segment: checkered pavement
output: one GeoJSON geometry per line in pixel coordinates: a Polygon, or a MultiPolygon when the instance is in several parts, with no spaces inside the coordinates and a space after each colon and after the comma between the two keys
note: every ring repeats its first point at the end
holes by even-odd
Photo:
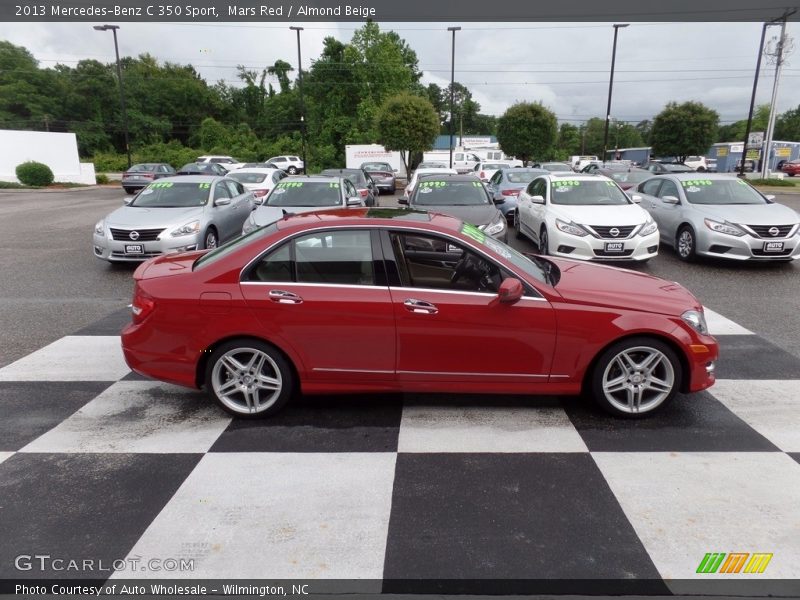
{"type": "MultiPolygon", "coordinates": [[[[210,403],[202,393],[144,379],[128,371],[120,351],[118,332],[129,316],[124,310],[0,369],[0,579],[35,575],[14,569],[14,557],[21,553],[112,561],[127,557],[192,558],[194,571],[169,575],[178,578],[310,578],[412,582],[485,580],[647,580],[664,584],[722,577],[765,580],[800,580],[800,360],[711,310],[708,324],[722,345],[717,384],[707,392],[677,399],[658,416],[635,422],[614,419],[577,399],[417,394],[311,397],[297,401],[274,419],[237,422],[210,403]],[[706,552],[771,552],[774,556],[762,575],[698,575],[695,571],[706,552]]],[[[138,572],[116,572],[115,577],[148,577],[138,572]]],[[[78,577],[65,572],[44,572],[38,576],[78,577]]]]}

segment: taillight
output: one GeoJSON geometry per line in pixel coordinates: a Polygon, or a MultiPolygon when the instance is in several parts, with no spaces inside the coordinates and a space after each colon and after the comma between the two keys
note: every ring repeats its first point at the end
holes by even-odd
{"type": "Polygon", "coordinates": [[[132,320],[134,324],[138,324],[144,321],[153,311],[155,307],[155,300],[153,298],[142,291],[138,283],[136,283],[134,291],[134,295],[131,307],[132,315],[132,320]]]}
{"type": "Polygon", "coordinates": [[[518,196],[518,195],[521,190],[519,189],[505,189],[500,192],[504,196],[518,196]]]}
{"type": "Polygon", "coordinates": [[[253,191],[254,198],[255,197],[260,197],[264,196],[269,193],[269,189],[257,189],[253,191]]]}
{"type": "Polygon", "coordinates": [[[482,179],[486,178],[485,177],[485,172],[481,171],[479,177],[482,179]]]}
{"type": "Polygon", "coordinates": [[[361,197],[367,197],[369,192],[368,191],[367,189],[362,189],[360,190],[359,190],[361,197]]]}

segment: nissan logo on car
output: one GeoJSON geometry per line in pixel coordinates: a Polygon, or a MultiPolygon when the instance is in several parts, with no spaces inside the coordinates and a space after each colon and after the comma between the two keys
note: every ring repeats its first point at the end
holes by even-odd
{"type": "Polygon", "coordinates": [[[620,233],[619,229],[615,227],[609,230],[609,234],[614,237],[617,237],[620,233]]]}
{"type": "Polygon", "coordinates": [[[772,226],[768,231],[769,234],[774,237],[778,235],[780,232],[779,228],[772,226]]]}
{"type": "Polygon", "coordinates": [[[134,241],[138,240],[140,236],[139,232],[134,230],[135,231],[131,231],[129,235],[130,239],[134,241]]]}

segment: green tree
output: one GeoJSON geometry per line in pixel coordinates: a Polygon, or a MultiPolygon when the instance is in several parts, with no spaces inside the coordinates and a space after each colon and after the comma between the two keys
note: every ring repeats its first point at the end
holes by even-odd
{"type": "Polygon", "coordinates": [[[377,120],[378,142],[388,150],[400,151],[406,168],[406,172],[410,172],[411,154],[423,152],[431,148],[439,131],[439,123],[437,114],[434,108],[426,98],[404,93],[388,98],[382,105],[378,113],[377,120]]]}
{"type": "Polygon", "coordinates": [[[796,109],[789,110],[783,113],[776,118],[775,129],[775,139],[783,141],[800,141],[800,104],[796,109]]]}
{"type": "Polygon", "coordinates": [[[559,128],[557,144],[558,158],[565,159],[570,156],[580,154],[581,148],[581,132],[577,126],[569,123],[562,123],[559,128]]]}
{"type": "MultiPolygon", "coordinates": [[[[719,127],[716,138],[716,142],[742,142],[746,131],[747,119],[744,119],[725,125],[719,127]]],[[[754,111],[751,127],[751,132],[766,132],[768,127],[770,108],[769,104],[763,104],[756,107],[754,111]]]]}
{"type": "Polygon", "coordinates": [[[653,152],[656,156],[676,156],[681,162],[689,155],[704,155],[715,141],[719,122],[719,116],[717,112],[698,102],[688,102],[681,104],[670,102],[654,119],[651,136],[653,152]]]}
{"type": "Polygon", "coordinates": [[[506,154],[515,156],[525,162],[533,158],[547,159],[553,152],[557,137],[557,118],[552,111],[538,103],[517,103],[512,106],[498,119],[496,135],[501,148],[506,154]]]}

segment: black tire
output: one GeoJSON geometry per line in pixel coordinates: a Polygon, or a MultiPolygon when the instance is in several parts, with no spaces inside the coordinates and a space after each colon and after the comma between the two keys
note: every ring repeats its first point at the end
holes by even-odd
{"type": "Polygon", "coordinates": [[[518,210],[515,210],[513,217],[513,228],[515,231],[515,237],[518,239],[523,239],[524,235],[521,230],[521,225],[520,227],[519,219],[518,210]]]}
{"type": "Polygon", "coordinates": [[[539,236],[539,241],[538,246],[540,255],[549,255],[549,237],[546,228],[542,226],[539,236]]]}
{"type": "Polygon", "coordinates": [[[219,240],[217,230],[213,227],[209,227],[206,231],[203,238],[203,249],[211,249],[216,248],[219,244],[219,240]]]}
{"type": "Polygon", "coordinates": [[[675,250],[679,259],[686,262],[693,262],[696,258],[696,236],[691,226],[687,225],[683,225],[677,232],[675,243],[675,250]]]}
{"type": "Polygon", "coordinates": [[[249,419],[264,418],[274,415],[282,409],[292,396],[296,383],[293,369],[283,354],[274,347],[262,341],[250,339],[236,339],[222,344],[211,355],[206,366],[205,379],[206,390],[213,401],[225,411],[239,418],[249,419]],[[259,375],[266,381],[261,385],[266,385],[267,378],[273,382],[276,389],[264,389],[257,383],[259,375]],[[238,372],[234,371],[233,363],[246,368],[238,372]],[[255,357],[254,362],[247,362],[255,357]],[[259,363],[261,368],[256,372],[259,363]]]}
{"type": "Polygon", "coordinates": [[[646,417],[662,409],[672,400],[680,388],[683,375],[683,368],[679,359],[674,350],[666,343],[655,338],[645,337],[633,337],[619,341],[608,348],[598,357],[588,380],[588,390],[593,399],[607,412],[618,417],[634,419],[646,417]],[[627,361],[619,358],[624,353],[634,361],[641,359],[640,366],[648,356],[656,363],[650,370],[631,367],[629,372],[620,366],[627,361]],[[637,394],[639,399],[639,410],[635,410],[637,394]],[[607,389],[622,386],[619,390],[612,392],[607,389]],[[658,385],[658,389],[648,387],[651,385],[658,385]]]}
{"type": "Polygon", "coordinates": [[[287,170],[288,174],[293,175],[297,174],[298,171],[296,167],[294,166],[289,166],[287,170]]]}
{"type": "Polygon", "coordinates": [[[132,194],[136,191],[132,188],[126,187],[124,187],[124,190],[126,194],[132,194]]]}
{"type": "Polygon", "coordinates": [[[699,166],[696,171],[699,172],[705,172],[706,170],[706,168],[702,166],[699,166]]]}

